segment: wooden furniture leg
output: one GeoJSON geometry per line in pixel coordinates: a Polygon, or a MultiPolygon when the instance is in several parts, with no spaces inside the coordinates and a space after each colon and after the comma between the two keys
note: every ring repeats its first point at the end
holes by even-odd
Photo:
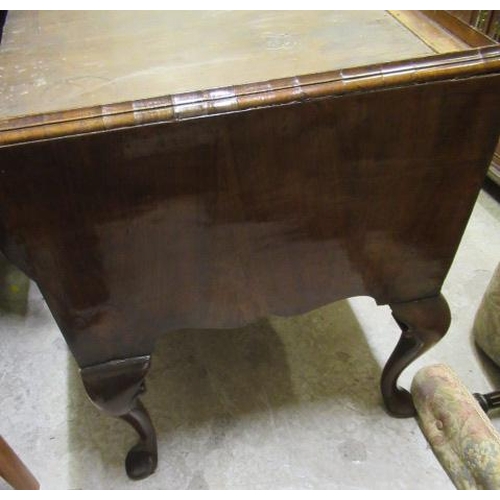
{"type": "Polygon", "coordinates": [[[487,413],[492,410],[500,408],[500,391],[494,391],[489,393],[484,394],[478,393],[474,393],[473,395],[481,407],[484,412],[487,413]]]}
{"type": "Polygon", "coordinates": [[[397,385],[397,379],[404,369],[413,361],[424,353],[444,336],[450,325],[451,317],[448,305],[444,297],[441,294],[437,296],[405,303],[390,304],[394,318],[402,330],[402,334],[399,341],[384,368],[381,379],[381,391],[387,409],[390,414],[397,417],[407,417],[414,416],[416,412],[410,393],[397,385]]]}
{"type": "Polygon", "coordinates": [[[38,490],[40,487],[38,482],[25,465],[4,439],[0,435],[0,476],[16,490],[38,490]]]}
{"type": "Polygon", "coordinates": [[[153,473],[157,466],[157,447],[156,434],[150,418],[138,396],[145,392],[144,378],[150,366],[150,356],[146,355],[122,360],[115,360],[104,363],[83,368],[80,371],[85,388],[91,400],[99,409],[112,416],[118,417],[132,425],[139,435],[140,440],[128,453],[125,463],[127,474],[132,479],[142,479],[153,473]]]}

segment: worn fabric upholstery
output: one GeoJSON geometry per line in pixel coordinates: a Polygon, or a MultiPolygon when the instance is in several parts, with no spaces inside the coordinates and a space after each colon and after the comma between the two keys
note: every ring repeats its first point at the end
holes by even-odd
{"type": "Polygon", "coordinates": [[[480,305],[476,314],[474,325],[474,337],[478,346],[500,367],[500,263],[496,269],[484,294],[480,305]]]}
{"type": "Polygon", "coordinates": [[[443,365],[434,365],[423,368],[415,375],[412,385],[412,393],[421,429],[429,442],[436,456],[454,484],[459,489],[500,489],[500,435],[474,398],[450,367],[443,365]]]}

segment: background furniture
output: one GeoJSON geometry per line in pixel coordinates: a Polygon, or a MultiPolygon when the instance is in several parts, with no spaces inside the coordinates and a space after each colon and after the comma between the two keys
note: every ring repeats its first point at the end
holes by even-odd
{"type": "Polygon", "coordinates": [[[38,482],[28,469],[7,443],[1,435],[0,437],[0,476],[15,489],[22,490],[38,490],[40,487],[38,482]]]}
{"type": "MultiPolygon", "coordinates": [[[[489,410],[500,406],[500,390],[487,394],[471,394],[451,367],[444,365],[435,365],[422,368],[414,377],[411,390],[418,415],[420,426],[438,459],[458,489],[500,489],[500,435],[485,413],[489,410]]],[[[475,342],[494,364],[496,368],[500,367],[500,264],[496,269],[483,296],[475,317],[473,335],[475,342]]]]}
{"type": "Polygon", "coordinates": [[[420,369],[413,379],[411,392],[417,409],[420,426],[442,466],[458,489],[500,489],[500,435],[474,397],[463,384],[455,372],[448,365],[434,365],[420,369]]]}
{"type": "MultiPolygon", "coordinates": [[[[492,11],[483,10],[479,11],[447,11],[459,20],[456,24],[460,27],[460,21],[472,27],[472,31],[468,28],[463,29],[464,33],[470,32],[473,35],[469,35],[470,39],[474,38],[478,44],[483,45],[489,43],[489,40],[500,42],[500,11],[492,11]]],[[[488,175],[496,184],[500,185],[500,142],[494,153],[488,175]]]]}
{"type": "Polygon", "coordinates": [[[496,269],[484,294],[480,305],[476,314],[473,333],[475,342],[480,348],[496,365],[500,367],[500,263],[496,269]]]}
{"type": "Polygon", "coordinates": [[[401,371],[447,333],[450,311],[440,291],[488,167],[499,133],[500,48],[494,46],[474,49],[420,12],[395,12],[261,13],[11,13],[7,17],[0,59],[6,71],[0,87],[3,96],[0,126],[0,247],[3,253],[38,284],[79,366],[88,395],[99,408],[132,424],[141,440],[127,455],[126,470],[133,479],[147,477],[158,463],[154,428],[140,399],[156,338],[171,331],[188,328],[236,327],[270,314],[293,315],[351,295],[370,295],[379,304],[389,304],[403,334],[384,369],[380,388],[389,413],[403,417],[416,414],[409,392],[396,385],[401,371]]]}
{"type": "Polygon", "coordinates": [[[500,11],[489,10],[472,10],[468,11],[462,10],[453,10],[448,12],[476,30],[487,35],[491,40],[500,41],[500,11]]]}

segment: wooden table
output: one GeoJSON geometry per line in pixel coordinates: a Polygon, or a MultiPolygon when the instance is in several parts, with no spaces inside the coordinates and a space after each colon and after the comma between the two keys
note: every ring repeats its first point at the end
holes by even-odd
{"type": "Polygon", "coordinates": [[[157,337],[178,329],[237,327],[269,314],[294,315],[349,296],[368,295],[390,307],[403,333],[382,374],[381,389],[388,412],[400,417],[415,414],[410,394],[396,384],[402,370],[447,332],[451,314],[440,292],[490,162],[500,130],[500,48],[493,46],[473,49],[462,31],[441,27],[439,12],[320,12],[10,12],[7,18],[0,53],[0,249],[37,283],[78,364],[90,399],[105,412],[128,421],[138,431],[141,440],[126,456],[128,476],[138,479],[153,473],[158,462],[154,428],[139,398],[157,337]]]}

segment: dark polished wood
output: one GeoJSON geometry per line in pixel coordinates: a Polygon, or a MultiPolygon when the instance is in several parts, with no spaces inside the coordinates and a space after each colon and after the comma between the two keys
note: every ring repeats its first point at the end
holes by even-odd
{"type": "Polygon", "coordinates": [[[238,327],[270,314],[295,315],[343,298],[368,294],[379,304],[389,304],[404,333],[382,375],[381,389],[389,412],[400,417],[414,414],[410,398],[396,383],[402,370],[447,332],[450,313],[440,292],[491,160],[500,128],[500,48],[492,47],[456,53],[146,100],[0,121],[0,250],[38,284],[79,366],[88,395],[101,410],[128,421],[137,431],[141,440],[127,457],[127,471],[132,478],[143,478],[155,469],[157,457],[154,427],[138,398],[158,336],[180,329],[238,327]]]}
{"type": "Polygon", "coordinates": [[[498,116],[490,111],[499,107],[499,76],[417,85],[386,91],[370,92],[200,119],[27,144],[0,150],[2,169],[1,199],[2,249],[13,262],[23,267],[38,284],[80,366],[84,367],[151,352],[158,335],[181,328],[237,327],[269,314],[293,315],[348,296],[371,295],[380,304],[410,301],[438,294],[460,240],[498,137],[498,116]]]}
{"type": "Polygon", "coordinates": [[[444,336],[448,329],[451,321],[451,315],[447,302],[441,294],[438,296],[410,302],[391,305],[393,316],[402,330],[402,335],[394,351],[391,355],[384,368],[381,379],[381,389],[386,407],[390,414],[399,417],[407,417],[416,415],[416,411],[412,401],[411,394],[405,389],[398,387],[397,380],[402,371],[413,361],[424,353],[444,336]]]}
{"type": "Polygon", "coordinates": [[[150,356],[146,355],[122,360],[117,360],[81,369],[81,376],[88,395],[94,404],[100,409],[109,415],[121,418],[132,426],[138,433],[140,440],[129,452],[125,461],[127,473],[131,479],[142,479],[153,473],[157,466],[157,449],[156,434],[148,413],[138,397],[145,392],[144,378],[150,366],[150,356]]]}
{"type": "Polygon", "coordinates": [[[476,400],[484,412],[487,413],[490,411],[500,408],[500,391],[494,391],[489,393],[484,394],[478,393],[474,393],[473,395],[476,400]]]}

